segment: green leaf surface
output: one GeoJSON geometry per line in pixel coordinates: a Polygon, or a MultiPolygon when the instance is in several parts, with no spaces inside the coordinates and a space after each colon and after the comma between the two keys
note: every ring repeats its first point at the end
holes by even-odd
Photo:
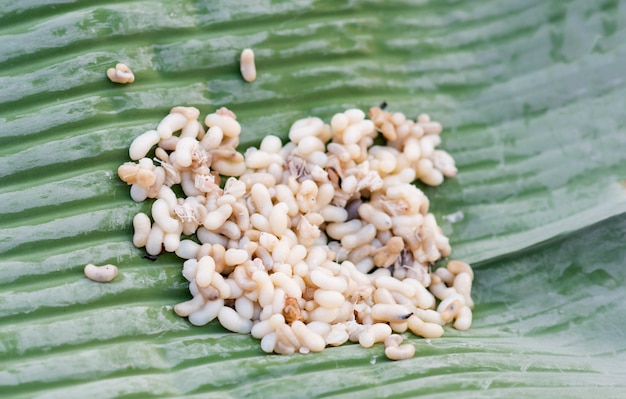
{"type": "Polygon", "coordinates": [[[91,398],[394,397],[592,397],[617,398],[626,395],[626,268],[626,194],[624,190],[626,133],[626,0],[457,0],[137,1],[5,0],[0,3],[0,398],[91,398]],[[418,349],[413,360],[388,362],[380,345],[367,349],[350,344],[309,355],[277,356],[263,354],[256,339],[227,332],[216,323],[196,328],[174,314],[171,306],[189,297],[179,258],[168,254],[151,263],[131,244],[132,215],[149,205],[132,203],[127,186],[116,178],[116,167],[127,160],[127,148],[134,137],[151,128],[175,105],[197,106],[204,115],[223,105],[235,111],[243,127],[241,150],[271,133],[285,138],[291,122],[311,114],[326,119],[348,107],[368,108],[383,101],[412,118],[425,111],[444,124],[443,147],[455,157],[460,173],[437,188],[423,188],[431,200],[431,207],[452,244],[454,258],[470,261],[476,269],[474,323],[467,333],[449,329],[440,340],[409,339],[418,349]],[[95,284],[82,276],[85,263],[115,263],[121,274],[112,284],[95,284]],[[244,47],[255,49],[258,76],[252,85],[240,79],[238,57],[244,47]],[[132,67],[137,81],[125,86],[109,83],[104,72],[119,61],[132,67]],[[461,221],[446,216],[462,211],[461,221]]]}

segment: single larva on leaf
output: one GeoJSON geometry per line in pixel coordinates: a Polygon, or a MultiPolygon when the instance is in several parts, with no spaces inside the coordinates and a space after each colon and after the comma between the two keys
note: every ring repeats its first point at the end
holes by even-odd
{"type": "Polygon", "coordinates": [[[114,265],[109,264],[98,266],[91,264],[87,264],[84,268],[84,273],[87,278],[93,281],[104,283],[110,282],[117,276],[118,272],[118,268],[114,265]]]}
{"type": "Polygon", "coordinates": [[[109,68],[106,73],[108,78],[114,83],[118,83],[125,84],[134,82],[135,78],[133,73],[128,66],[122,63],[118,63],[114,68],[109,68]]]}
{"type": "Polygon", "coordinates": [[[399,360],[404,360],[409,359],[413,357],[415,353],[415,347],[411,344],[405,344],[398,346],[389,346],[385,348],[385,354],[388,359],[396,361],[399,360]]]}
{"type": "Polygon", "coordinates": [[[242,76],[246,82],[253,82],[256,78],[256,69],[253,50],[247,48],[242,51],[240,58],[240,68],[242,76]]]}

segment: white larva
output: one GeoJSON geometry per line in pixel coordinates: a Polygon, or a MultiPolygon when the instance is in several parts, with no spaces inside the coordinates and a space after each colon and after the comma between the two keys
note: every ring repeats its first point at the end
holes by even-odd
{"type": "Polygon", "coordinates": [[[301,213],[305,214],[313,210],[316,203],[316,198],[318,194],[319,189],[317,185],[314,181],[310,180],[306,180],[302,182],[298,191],[296,194],[296,199],[301,213]]]}
{"type": "Polygon", "coordinates": [[[420,180],[425,183],[431,186],[436,186],[440,185],[443,181],[443,176],[442,172],[436,169],[432,169],[428,173],[421,176],[420,175],[420,180]]]}
{"type": "Polygon", "coordinates": [[[157,127],[157,131],[161,139],[168,139],[172,137],[173,133],[182,129],[186,125],[188,120],[183,114],[179,113],[171,113],[164,117],[157,127]]]}
{"type": "Polygon", "coordinates": [[[391,328],[388,324],[382,323],[375,323],[368,327],[359,336],[358,341],[361,346],[368,348],[379,342],[383,342],[386,338],[392,334],[391,328]]]}
{"type": "Polygon", "coordinates": [[[250,147],[244,154],[245,162],[246,166],[250,169],[260,169],[267,168],[272,162],[272,157],[267,153],[263,151],[250,147]]]}
{"type": "Polygon", "coordinates": [[[221,274],[215,271],[211,279],[211,285],[219,291],[220,298],[227,299],[233,299],[233,292],[234,292],[231,288],[230,284],[226,282],[226,281],[221,274]]]}
{"type": "Polygon", "coordinates": [[[115,265],[109,264],[98,266],[91,264],[87,264],[84,268],[84,273],[87,278],[93,281],[104,283],[110,282],[116,277],[118,273],[118,269],[115,265]]]}
{"type": "Polygon", "coordinates": [[[291,127],[289,131],[289,138],[291,142],[297,145],[299,141],[306,137],[311,136],[316,136],[322,130],[324,126],[324,122],[320,118],[314,117],[308,117],[295,122],[291,127]]]}
{"type": "Polygon", "coordinates": [[[376,230],[380,231],[389,230],[393,226],[391,218],[389,215],[368,203],[364,203],[359,206],[358,213],[360,217],[375,226],[376,230]]]}
{"type": "Polygon", "coordinates": [[[261,307],[264,307],[270,304],[274,301],[274,294],[275,286],[266,271],[256,270],[252,275],[252,280],[256,282],[259,292],[258,298],[258,302],[261,307]]]}
{"type": "Polygon", "coordinates": [[[225,253],[225,264],[228,266],[234,266],[242,264],[249,259],[249,254],[244,249],[228,248],[225,253]]]}
{"type": "Polygon", "coordinates": [[[414,313],[406,307],[402,305],[398,304],[389,304],[377,303],[372,306],[371,310],[371,314],[372,318],[376,321],[383,322],[404,322],[414,313]]]}
{"type": "Polygon", "coordinates": [[[165,252],[175,252],[179,248],[181,240],[180,239],[181,237],[182,227],[181,225],[180,231],[172,232],[167,232],[164,234],[163,245],[165,252]]]}
{"type": "Polygon", "coordinates": [[[455,260],[453,260],[448,263],[447,268],[449,271],[456,275],[463,272],[469,273],[468,274],[473,281],[474,275],[472,268],[466,263],[461,261],[455,260]]]}
{"type": "Polygon", "coordinates": [[[251,329],[251,335],[257,339],[261,339],[268,334],[274,332],[274,327],[270,319],[267,319],[258,321],[254,323],[251,329]]]}
{"type": "Polygon", "coordinates": [[[244,162],[231,161],[222,159],[218,159],[213,161],[211,165],[212,170],[222,175],[229,176],[240,176],[245,173],[246,167],[244,162]]]}
{"type": "Polygon", "coordinates": [[[319,334],[306,326],[303,322],[297,320],[292,323],[292,329],[301,344],[307,348],[312,352],[320,352],[326,347],[326,343],[323,337],[319,334]]]}
{"type": "Polygon", "coordinates": [[[245,266],[241,265],[236,267],[235,267],[234,271],[230,274],[229,278],[235,281],[247,294],[251,294],[253,292],[258,296],[258,286],[256,282],[251,278],[247,271],[245,266]]]}
{"type": "Polygon", "coordinates": [[[241,318],[251,320],[254,315],[254,303],[250,299],[245,296],[242,296],[235,299],[235,309],[241,318]]]}
{"type": "Polygon", "coordinates": [[[337,113],[332,117],[330,125],[331,125],[333,132],[339,134],[343,132],[346,128],[350,122],[347,116],[343,113],[337,113]]]}
{"type": "Polygon", "coordinates": [[[307,324],[307,327],[324,338],[326,338],[329,333],[331,332],[332,326],[330,323],[318,322],[320,321],[315,321],[307,324]]]}
{"type": "Polygon", "coordinates": [[[398,347],[403,342],[403,338],[401,335],[397,334],[391,334],[384,340],[384,344],[385,348],[390,347],[398,347]]]}
{"type": "Polygon", "coordinates": [[[347,290],[347,283],[345,279],[341,277],[334,277],[327,274],[318,269],[314,269],[311,273],[310,277],[312,282],[317,286],[321,288],[329,291],[333,291],[341,293],[347,290]]]}
{"type": "Polygon", "coordinates": [[[280,138],[273,135],[269,135],[264,137],[260,145],[259,149],[264,152],[273,154],[277,154],[282,148],[282,143],[280,138]]]}
{"type": "Polygon", "coordinates": [[[432,280],[430,285],[428,288],[431,293],[436,297],[441,300],[454,295],[458,295],[457,291],[452,287],[447,287],[441,280],[437,275],[432,275],[431,278],[432,280]]]}
{"type": "Polygon", "coordinates": [[[363,136],[363,132],[358,125],[349,125],[343,132],[342,136],[342,140],[344,144],[350,145],[351,144],[355,144],[359,142],[363,136]]]}
{"type": "Polygon", "coordinates": [[[266,353],[273,353],[277,342],[277,335],[275,332],[271,332],[264,336],[261,340],[261,349],[266,353]]]}
{"type": "Polygon", "coordinates": [[[356,233],[363,225],[361,221],[357,219],[354,219],[349,221],[341,223],[329,223],[326,227],[326,234],[327,234],[334,239],[341,240],[345,235],[356,233]]]}
{"type": "Polygon", "coordinates": [[[250,215],[249,221],[253,228],[263,233],[271,233],[272,228],[269,221],[266,217],[259,213],[254,213],[250,215]]]}
{"type": "Polygon", "coordinates": [[[195,279],[196,283],[199,288],[203,288],[207,287],[211,284],[213,277],[216,273],[215,272],[215,263],[213,259],[209,256],[204,256],[197,263],[195,279]]]}
{"type": "Polygon", "coordinates": [[[420,124],[425,124],[431,122],[430,114],[422,113],[417,116],[416,121],[420,124]]]}
{"type": "Polygon", "coordinates": [[[162,250],[163,242],[165,233],[158,225],[154,224],[151,229],[145,248],[147,253],[151,255],[159,255],[162,250]]]}
{"type": "Polygon", "coordinates": [[[414,315],[408,319],[408,328],[416,335],[421,336],[425,338],[438,338],[443,335],[444,331],[442,326],[438,324],[427,322],[422,321],[421,319],[414,315]]]}
{"type": "Polygon", "coordinates": [[[162,186],[159,190],[157,197],[159,199],[163,199],[168,205],[170,209],[174,209],[177,204],[177,200],[176,195],[169,186],[162,186]]]}
{"type": "Polygon", "coordinates": [[[133,240],[133,245],[138,248],[144,247],[147,243],[150,232],[151,227],[151,223],[150,219],[147,214],[140,212],[133,217],[133,227],[134,231],[133,240]]]}
{"type": "Polygon", "coordinates": [[[437,312],[440,313],[442,320],[447,323],[455,319],[461,307],[465,305],[463,297],[457,294],[452,296],[448,297],[441,301],[437,308],[437,312]]]}
{"type": "Polygon", "coordinates": [[[228,204],[224,204],[217,209],[213,211],[209,212],[202,222],[203,225],[206,229],[214,231],[218,229],[223,226],[226,221],[232,214],[233,210],[232,206],[228,204]]]}
{"type": "Polygon", "coordinates": [[[180,241],[180,245],[175,251],[177,256],[183,259],[191,259],[196,257],[199,249],[200,249],[200,245],[194,241],[187,239],[180,241]]]}
{"type": "Polygon", "coordinates": [[[345,302],[345,298],[340,292],[319,289],[315,290],[314,297],[315,301],[321,306],[328,308],[338,308],[345,302]]]}
{"type": "Polygon", "coordinates": [[[462,272],[457,274],[453,282],[453,287],[459,294],[463,296],[467,305],[471,307],[473,306],[473,303],[470,303],[471,299],[471,295],[472,277],[466,272],[462,272]]]}
{"type": "Polygon", "coordinates": [[[348,216],[348,212],[343,208],[331,205],[328,205],[320,209],[320,213],[324,219],[325,222],[335,222],[339,223],[347,221],[348,216]]]}
{"type": "Polygon", "coordinates": [[[197,139],[204,134],[204,129],[202,125],[196,119],[190,120],[188,116],[188,122],[183,128],[180,135],[181,139],[187,137],[197,139]]]}
{"type": "Polygon", "coordinates": [[[192,157],[194,150],[196,150],[198,145],[198,141],[192,137],[182,137],[178,142],[176,146],[176,164],[177,164],[184,168],[189,167],[193,161],[192,157]]]}
{"type": "Polygon", "coordinates": [[[293,347],[294,346],[284,344],[284,343],[279,340],[276,343],[274,350],[275,353],[283,355],[290,355],[295,353],[297,348],[293,347]]]}
{"type": "Polygon", "coordinates": [[[398,346],[390,346],[385,348],[385,355],[388,359],[396,361],[399,360],[404,360],[409,359],[413,357],[415,353],[415,347],[411,344],[405,344],[398,346]]]}
{"type": "Polygon", "coordinates": [[[342,345],[349,340],[349,335],[346,328],[345,324],[341,323],[339,324],[335,324],[331,326],[331,330],[326,336],[325,340],[326,340],[327,345],[334,346],[338,346],[342,345]]]}
{"type": "Polygon", "coordinates": [[[276,244],[278,244],[278,237],[271,233],[265,232],[261,232],[261,234],[259,234],[259,243],[261,246],[269,251],[273,251],[276,244]]]}
{"type": "Polygon", "coordinates": [[[274,314],[278,314],[274,311],[272,303],[263,307],[259,314],[259,320],[262,321],[269,320],[274,314]]]}
{"type": "Polygon", "coordinates": [[[308,248],[306,259],[306,263],[311,266],[311,270],[316,268],[324,262],[328,260],[328,255],[327,248],[320,246],[313,246],[308,248]]]}
{"type": "Polygon", "coordinates": [[[281,238],[287,229],[289,222],[288,214],[289,208],[287,204],[283,202],[280,202],[274,205],[269,213],[268,221],[270,225],[270,228],[273,234],[279,238],[281,238]]]}
{"type": "Polygon", "coordinates": [[[443,175],[449,177],[455,176],[457,174],[457,170],[454,159],[445,151],[441,150],[435,150],[430,158],[432,161],[435,168],[442,172],[443,175]]]}
{"type": "Polygon", "coordinates": [[[415,315],[419,318],[425,322],[431,323],[438,324],[442,326],[446,324],[442,319],[440,313],[435,310],[431,309],[426,309],[414,308],[413,310],[415,315]]]}
{"type": "Polygon", "coordinates": [[[344,248],[351,249],[357,248],[361,246],[372,242],[376,236],[377,232],[376,227],[372,224],[368,223],[360,229],[354,233],[345,235],[341,239],[341,244],[344,248]]]}
{"type": "Polygon", "coordinates": [[[185,278],[189,281],[195,280],[195,276],[196,274],[198,261],[194,258],[195,259],[187,259],[183,264],[183,269],[182,273],[185,278]]]}
{"type": "Polygon", "coordinates": [[[438,276],[440,277],[440,278],[446,285],[450,286],[454,283],[455,274],[454,274],[446,268],[437,268],[434,273],[438,276]]]}
{"type": "Polygon", "coordinates": [[[415,296],[415,288],[412,286],[394,278],[390,276],[380,276],[375,279],[374,282],[377,287],[387,288],[390,291],[396,291],[409,298],[415,296]]]}
{"type": "Polygon", "coordinates": [[[391,293],[388,289],[383,287],[379,287],[374,291],[373,296],[374,302],[377,304],[396,304],[396,302],[391,293]]]}
{"type": "MultiPolygon", "coordinates": [[[[235,298],[239,297],[243,295],[243,290],[238,286],[234,280],[229,279],[224,280],[225,287],[222,287],[222,291],[221,293],[218,291],[219,296],[223,296],[225,298],[235,298]]],[[[213,285],[215,287],[215,281],[213,285]]]]}
{"type": "Polygon", "coordinates": [[[328,323],[332,323],[336,319],[339,312],[339,308],[328,308],[320,306],[309,312],[308,317],[308,321],[316,321],[328,323]]]}
{"type": "Polygon", "coordinates": [[[115,68],[109,68],[106,72],[107,77],[114,83],[118,83],[125,84],[134,82],[135,78],[133,73],[127,65],[122,63],[117,63],[115,68]]]}
{"type": "Polygon", "coordinates": [[[220,128],[224,136],[229,138],[232,137],[238,137],[241,131],[241,127],[239,123],[234,119],[228,116],[222,115],[215,113],[213,113],[206,116],[205,120],[205,124],[210,128],[216,126],[220,128]]]}
{"type": "Polygon", "coordinates": [[[317,136],[307,136],[302,138],[299,142],[297,146],[297,150],[299,154],[304,157],[317,151],[322,151],[326,148],[324,144],[317,136]]]}
{"type": "Polygon", "coordinates": [[[142,202],[147,199],[148,195],[148,190],[145,188],[136,183],[135,183],[131,185],[130,194],[131,198],[136,202],[142,202]]]}
{"type": "MultiPolygon", "coordinates": [[[[286,299],[286,295],[284,289],[277,287],[272,290],[273,294],[271,305],[272,308],[276,313],[281,314],[285,306],[286,299]]],[[[261,303],[261,292],[259,298],[259,303],[261,303]]]]}
{"type": "Polygon", "coordinates": [[[304,245],[298,244],[291,248],[288,256],[286,260],[286,264],[287,263],[294,266],[294,271],[295,273],[295,267],[303,260],[304,260],[307,255],[307,249],[304,245]]]}
{"type": "Polygon", "coordinates": [[[297,202],[295,198],[294,192],[290,188],[290,187],[284,184],[277,184],[275,188],[276,199],[280,202],[286,203],[289,209],[288,214],[291,218],[299,213],[299,207],[297,202]]]}
{"type": "Polygon", "coordinates": [[[257,212],[268,218],[272,210],[273,206],[271,196],[267,187],[261,184],[257,183],[252,186],[250,191],[250,195],[256,208],[257,212]]]}
{"type": "Polygon", "coordinates": [[[176,232],[181,226],[180,221],[171,216],[172,212],[171,209],[166,201],[162,199],[157,199],[152,205],[152,215],[154,219],[156,224],[165,232],[169,233],[176,232]]]}
{"type": "Polygon", "coordinates": [[[208,301],[203,307],[190,314],[188,317],[189,322],[194,325],[198,326],[202,326],[207,324],[211,321],[215,319],[224,305],[224,300],[220,298],[212,301],[208,301]]]}
{"type": "Polygon", "coordinates": [[[242,76],[246,82],[253,82],[256,78],[256,69],[253,50],[247,48],[242,51],[240,58],[240,69],[242,76]]]}
{"type": "Polygon", "coordinates": [[[398,334],[405,333],[408,329],[408,321],[403,321],[405,322],[390,322],[389,324],[392,329],[393,332],[398,334]]]}
{"type": "Polygon", "coordinates": [[[411,278],[406,278],[401,282],[405,285],[408,285],[414,288],[415,294],[413,297],[416,301],[416,305],[420,308],[425,309],[431,309],[435,307],[436,301],[434,295],[425,288],[418,280],[411,278]]]}
{"type": "Polygon", "coordinates": [[[252,328],[252,321],[247,319],[242,318],[235,310],[227,306],[223,306],[219,311],[217,317],[221,325],[225,328],[233,332],[245,334],[250,332],[252,328]]]}
{"type": "Polygon", "coordinates": [[[174,306],[174,310],[177,315],[182,317],[186,317],[195,312],[201,309],[204,305],[206,301],[201,295],[194,295],[193,298],[187,301],[179,303],[174,306]]]}
{"type": "Polygon", "coordinates": [[[296,349],[300,348],[301,344],[297,337],[290,326],[286,324],[282,324],[277,326],[276,331],[278,337],[278,341],[284,345],[296,349]]]}
{"type": "Polygon", "coordinates": [[[138,160],[146,156],[153,146],[154,147],[160,141],[160,137],[159,133],[155,130],[149,130],[134,139],[129,148],[129,153],[130,159],[134,160],[138,160]]]}
{"type": "Polygon", "coordinates": [[[222,142],[224,135],[222,129],[218,126],[214,126],[209,128],[207,132],[200,142],[200,147],[204,148],[205,150],[209,150],[218,148],[222,142]]]}
{"type": "Polygon", "coordinates": [[[314,212],[309,212],[304,215],[304,219],[305,217],[311,225],[320,226],[323,222],[324,224],[324,219],[320,213],[314,212]]]}
{"type": "Polygon", "coordinates": [[[469,329],[471,325],[472,321],[472,310],[467,306],[463,306],[459,311],[456,317],[456,319],[453,325],[454,328],[460,330],[464,331],[469,329]]]}
{"type": "Polygon", "coordinates": [[[429,122],[419,122],[419,126],[423,129],[424,133],[430,135],[436,135],[440,134],[442,130],[442,125],[438,122],[433,122],[427,121],[429,122]]]}
{"type": "Polygon", "coordinates": [[[360,109],[356,108],[352,108],[345,111],[344,110],[344,114],[348,120],[350,124],[356,124],[364,120],[365,116],[365,113],[360,109]]]}
{"type": "Polygon", "coordinates": [[[341,184],[341,188],[344,192],[348,193],[352,193],[355,192],[358,184],[358,182],[355,176],[354,175],[350,175],[343,179],[341,184]]]}
{"type": "Polygon", "coordinates": [[[294,298],[302,298],[302,291],[300,286],[294,280],[284,273],[279,271],[274,273],[270,275],[270,279],[275,286],[282,288],[285,292],[287,296],[294,298]]]}

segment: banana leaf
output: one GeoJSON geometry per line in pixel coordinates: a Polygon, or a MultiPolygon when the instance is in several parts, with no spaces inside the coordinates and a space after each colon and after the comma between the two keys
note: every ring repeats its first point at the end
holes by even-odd
{"type": "Polygon", "coordinates": [[[433,397],[591,397],[616,398],[626,396],[626,212],[626,74],[626,0],[294,0],[217,0],[141,1],[3,0],[0,4],[0,398],[154,398],[433,397]],[[241,151],[271,133],[286,139],[291,122],[310,115],[326,119],[351,106],[366,110],[383,102],[412,118],[425,111],[444,125],[442,147],[455,157],[460,174],[435,188],[420,186],[431,200],[431,208],[452,244],[452,258],[470,261],[476,272],[474,322],[469,332],[450,329],[439,339],[406,338],[417,347],[414,359],[397,362],[386,360],[382,345],[367,349],[351,344],[308,355],[265,355],[254,338],[228,332],[216,323],[197,328],[173,313],[173,305],[189,298],[181,260],[170,253],[150,262],[132,244],[132,216],[150,205],[131,201],[127,186],[116,177],[117,166],[128,160],[128,146],[134,137],[154,127],[173,105],[197,106],[204,115],[224,105],[236,112],[243,127],[241,151]],[[120,275],[109,285],[88,281],[81,272],[86,263],[119,265],[120,275]],[[238,56],[248,46],[256,53],[257,80],[250,84],[240,78],[238,56]],[[135,72],[136,82],[125,86],[109,82],[104,71],[124,61],[135,72]]]}

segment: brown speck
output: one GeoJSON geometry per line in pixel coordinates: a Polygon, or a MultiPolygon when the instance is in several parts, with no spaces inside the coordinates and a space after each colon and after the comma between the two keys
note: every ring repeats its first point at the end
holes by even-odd
{"type": "Polygon", "coordinates": [[[298,320],[302,321],[304,320],[302,316],[301,311],[296,298],[285,296],[285,305],[283,309],[283,315],[287,323],[290,324],[294,321],[298,320]]]}

